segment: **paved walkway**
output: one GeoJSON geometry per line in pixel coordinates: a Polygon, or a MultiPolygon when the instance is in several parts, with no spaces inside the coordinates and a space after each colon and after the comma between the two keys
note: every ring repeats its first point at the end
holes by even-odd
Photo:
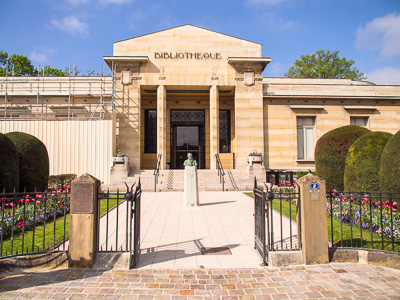
{"type": "Polygon", "coordinates": [[[326,265],[299,266],[280,268],[232,269],[186,269],[164,270],[140,269],[125,271],[60,270],[22,273],[15,275],[10,275],[0,279],[0,299],[82,299],[123,300],[128,299],[151,300],[188,300],[192,299],[205,300],[220,300],[295,299],[400,299],[400,270],[384,268],[366,265],[346,264],[330,264],[326,265]]]}
{"type": "MultiPolygon", "coordinates": [[[[253,268],[259,267],[262,261],[254,249],[254,200],[242,192],[200,192],[200,205],[196,207],[188,207],[183,205],[183,192],[172,192],[150,193],[142,193],[141,242],[141,254],[139,260],[139,267],[146,268],[253,268]],[[227,247],[228,251],[223,252],[218,255],[202,255],[201,248],[227,247]]],[[[118,241],[116,237],[116,219],[117,211],[113,210],[109,215],[108,244],[108,249],[119,247],[125,250],[126,230],[126,206],[123,202],[118,208],[118,241]]],[[[297,225],[292,221],[292,240],[290,240],[290,223],[288,218],[282,217],[282,227],[279,214],[275,212],[274,219],[274,239],[276,246],[283,247],[289,246],[291,241],[294,247],[297,243],[297,225]]],[[[100,239],[102,249],[106,248],[105,216],[101,221],[100,239]]]]}
{"type": "MultiPolygon", "coordinates": [[[[152,300],[204,300],[322,299],[400,299],[400,270],[391,269],[367,265],[347,264],[335,264],[304,266],[295,266],[282,268],[260,267],[261,260],[253,249],[254,237],[253,200],[240,192],[202,192],[200,196],[201,206],[190,208],[182,206],[182,193],[144,193],[142,205],[142,251],[139,269],[124,271],[80,270],[60,269],[56,270],[23,272],[12,274],[0,274],[0,299],[82,299],[123,300],[127,299],[152,300]],[[233,255],[201,255],[201,247],[224,247],[228,247],[233,255]]],[[[118,241],[116,229],[109,227],[108,238],[109,247],[114,243],[124,247],[123,238],[126,234],[126,205],[122,204],[118,210],[118,241]]],[[[284,244],[288,241],[289,221],[283,217],[282,228],[284,244]]],[[[280,244],[280,228],[275,229],[275,240],[280,244]]],[[[280,219],[277,213],[274,217],[274,224],[280,227],[280,219]]],[[[116,209],[109,216],[109,220],[116,219],[116,209]]]]}

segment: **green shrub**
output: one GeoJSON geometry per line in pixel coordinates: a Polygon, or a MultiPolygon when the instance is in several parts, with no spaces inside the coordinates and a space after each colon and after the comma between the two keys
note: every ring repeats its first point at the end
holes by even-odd
{"type": "Polygon", "coordinates": [[[13,192],[14,190],[18,190],[19,180],[19,162],[18,153],[16,148],[13,142],[5,135],[0,133],[0,186],[0,192],[6,191],[7,192],[13,192]]]}
{"type": "Polygon", "coordinates": [[[75,179],[78,176],[75,174],[62,174],[58,175],[53,175],[49,176],[48,187],[50,189],[58,188],[62,190],[63,186],[71,186],[71,181],[75,179]]]}
{"type": "Polygon", "coordinates": [[[400,131],[398,131],[388,142],[385,147],[382,154],[380,166],[380,190],[385,191],[400,192],[400,131]]]}
{"type": "Polygon", "coordinates": [[[19,157],[20,171],[19,190],[23,191],[26,187],[26,191],[34,191],[36,187],[36,191],[43,191],[47,188],[49,173],[49,160],[47,150],[44,144],[38,139],[32,135],[20,132],[12,132],[5,135],[11,139],[16,147],[19,157]]]}
{"type": "MultiPolygon", "coordinates": [[[[298,171],[297,170],[296,175],[298,179],[310,173],[308,172],[310,171],[298,171]]],[[[316,172],[311,172],[311,174],[316,175],[316,172]]]]}
{"type": "Polygon", "coordinates": [[[380,189],[379,183],[380,163],[382,153],[387,143],[393,135],[391,133],[375,131],[377,132],[371,132],[364,135],[357,139],[351,146],[347,154],[344,175],[344,186],[346,191],[379,191],[380,189]]]}
{"type": "Polygon", "coordinates": [[[315,150],[315,160],[316,174],[327,182],[327,190],[335,189],[342,190],[344,189],[344,172],[346,156],[349,149],[353,142],[366,133],[370,132],[368,129],[354,125],[350,125],[346,126],[340,127],[325,133],[317,142],[315,150]]]}

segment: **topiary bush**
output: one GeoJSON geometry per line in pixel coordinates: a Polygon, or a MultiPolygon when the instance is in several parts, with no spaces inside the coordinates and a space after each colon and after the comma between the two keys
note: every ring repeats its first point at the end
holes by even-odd
{"type": "Polygon", "coordinates": [[[17,150],[13,142],[5,135],[0,133],[0,186],[0,192],[6,191],[7,192],[13,192],[14,190],[18,191],[19,179],[19,159],[17,150]]]}
{"type": "Polygon", "coordinates": [[[400,192],[400,131],[399,131],[389,140],[384,149],[381,157],[380,168],[380,190],[385,191],[400,192]]]}
{"type": "Polygon", "coordinates": [[[380,164],[382,153],[387,143],[393,135],[390,133],[377,131],[375,132],[370,132],[357,139],[350,147],[346,157],[344,176],[344,187],[346,191],[379,191],[380,187],[379,183],[380,177],[380,164]]]}
{"type": "Polygon", "coordinates": [[[18,152],[20,168],[19,190],[23,191],[26,187],[26,191],[30,192],[35,190],[39,191],[43,191],[47,188],[49,173],[49,160],[47,150],[44,144],[38,139],[30,134],[19,132],[12,132],[5,135],[12,140],[15,145],[18,152]]]}
{"type": "Polygon", "coordinates": [[[367,133],[370,132],[368,129],[354,125],[349,125],[347,126],[339,127],[324,134],[317,142],[315,150],[315,164],[317,176],[318,176],[325,180],[327,185],[326,187],[328,191],[332,189],[344,190],[344,170],[346,157],[348,150],[355,140],[367,133]]]}

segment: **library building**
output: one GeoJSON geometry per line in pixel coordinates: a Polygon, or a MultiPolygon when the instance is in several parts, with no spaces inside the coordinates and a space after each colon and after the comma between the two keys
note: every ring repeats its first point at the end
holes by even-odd
{"type": "Polygon", "coordinates": [[[0,133],[20,131],[34,135],[46,145],[50,160],[50,175],[90,173],[108,185],[123,186],[123,182],[136,181],[140,175],[145,191],[148,180],[148,190],[154,189],[154,170],[159,172],[159,190],[179,190],[182,183],[179,178],[189,152],[198,163],[200,187],[203,179],[203,189],[220,189],[217,173],[223,169],[226,189],[251,189],[255,176],[265,181],[266,170],[294,171],[315,169],[314,150],[317,140],[328,131],[346,125],[354,124],[376,131],[395,133],[400,129],[400,86],[377,85],[370,82],[345,79],[313,79],[263,78],[262,74],[273,58],[264,57],[261,44],[190,25],[185,25],[113,43],[113,55],[104,56],[104,68],[109,68],[110,76],[84,77],[0,77],[0,133]]]}

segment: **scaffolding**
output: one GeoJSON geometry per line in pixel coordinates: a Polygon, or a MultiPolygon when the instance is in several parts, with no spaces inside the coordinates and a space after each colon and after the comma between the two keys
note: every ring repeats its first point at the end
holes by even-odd
{"type": "Polygon", "coordinates": [[[106,76],[103,63],[101,63],[101,69],[100,76],[77,76],[76,68],[69,65],[68,76],[62,77],[51,77],[45,76],[45,69],[38,66],[38,72],[37,76],[27,77],[14,76],[14,70],[9,77],[9,67],[7,62],[6,69],[6,77],[0,77],[0,99],[4,97],[4,106],[0,105],[0,120],[98,120],[111,119],[114,107],[113,102],[114,98],[115,76],[113,69],[113,76],[106,76]]]}

